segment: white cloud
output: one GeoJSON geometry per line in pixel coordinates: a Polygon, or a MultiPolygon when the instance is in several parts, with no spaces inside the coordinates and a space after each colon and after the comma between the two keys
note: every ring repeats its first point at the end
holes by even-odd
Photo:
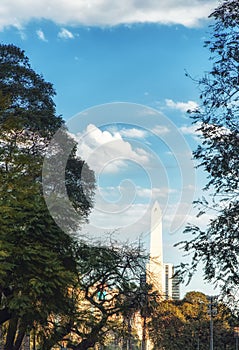
{"type": "Polygon", "coordinates": [[[22,1],[16,0],[1,0],[0,5],[0,11],[1,15],[0,22],[0,28],[12,25],[18,27],[25,24],[33,19],[47,19],[62,25],[84,25],[88,26],[97,25],[103,26],[108,25],[112,26],[120,24],[145,23],[143,22],[170,24],[181,24],[185,26],[192,27],[198,25],[201,20],[207,18],[214,8],[218,5],[218,1],[214,0],[204,1],[200,0],[150,0],[146,1],[142,0],[125,0],[119,1],[113,0],[90,0],[86,2],[85,0],[43,0],[39,1],[31,0],[26,0],[22,1]]]}
{"type": "Polygon", "coordinates": [[[155,127],[151,129],[152,132],[159,136],[168,134],[170,131],[170,130],[167,126],[163,125],[156,125],[155,127]]]}
{"type": "Polygon", "coordinates": [[[198,104],[194,101],[182,102],[175,102],[171,99],[167,99],[165,100],[167,107],[174,109],[180,110],[182,112],[187,112],[189,110],[194,110],[198,108],[198,104]]]}
{"type": "Polygon", "coordinates": [[[211,217],[209,214],[204,217],[197,218],[196,215],[195,210],[193,210],[191,202],[189,203],[178,201],[174,201],[171,204],[164,200],[162,193],[165,192],[165,196],[169,195],[168,193],[174,195],[178,193],[178,191],[174,189],[167,189],[167,194],[165,189],[155,191],[155,196],[151,196],[151,190],[146,188],[137,189],[138,196],[141,191],[142,197],[149,199],[146,203],[136,203],[132,197],[132,201],[122,201],[120,196],[121,192],[120,188],[111,187],[102,189],[102,193],[96,194],[96,202],[94,209],[90,218],[91,228],[88,225],[88,230],[96,234],[96,232],[100,234],[101,238],[106,237],[106,234],[112,230],[119,230],[119,233],[122,238],[137,239],[142,233],[145,238],[149,236],[150,230],[150,219],[152,204],[156,198],[159,201],[163,216],[163,221],[164,239],[166,238],[166,234],[170,236],[173,235],[180,234],[187,223],[199,225],[202,229],[206,227],[208,221],[211,217]],[[109,200],[112,191],[116,194],[115,199],[115,203],[109,200]]]}
{"type": "Polygon", "coordinates": [[[123,129],[120,131],[120,135],[131,138],[143,138],[147,136],[147,132],[145,130],[134,128],[130,128],[132,129],[123,129]]]}
{"type": "Polygon", "coordinates": [[[190,125],[185,125],[181,127],[180,128],[181,132],[186,135],[196,136],[195,135],[199,136],[201,133],[202,132],[196,130],[200,127],[199,123],[196,124],[190,125]]]}
{"type": "MultiPolygon", "coordinates": [[[[118,186],[112,187],[113,186],[104,187],[99,189],[99,194],[101,195],[108,200],[118,200],[120,196],[122,196],[125,187],[128,195],[131,191],[131,195],[132,194],[134,190],[134,199],[137,195],[142,201],[142,198],[146,199],[155,200],[169,197],[169,195],[178,194],[179,192],[178,190],[171,188],[164,187],[160,188],[147,188],[139,186],[135,186],[131,181],[132,188],[130,188],[129,184],[130,180],[126,181],[128,182],[122,183],[118,186]]],[[[128,199],[127,197],[127,201],[128,203],[128,199]]]]}
{"type": "Polygon", "coordinates": [[[40,29],[36,31],[36,33],[39,39],[43,41],[47,42],[47,40],[44,33],[41,29],[40,29]]]}
{"type": "Polygon", "coordinates": [[[102,201],[101,203],[97,202],[97,204],[94,208],[90,217],[90,225],[85,226],[85,231],[89,232],[90,234],[94,236],[97,234],[98,237],[103,240],[107,237],[109,233],[116,232],[115,236],[120,240],[132,242],[137,239],[141,234],[148,235],[150,224],[150,208],[149,204],[135,203],[132,205],[121,205],[117,203],[104,202],[102,201]]]}
{"type": "Polygon", "coordinates": [[[142,165],[148,164],[150,156],[146,151],[140,148],[133,148],[131,144],[123,139],[119,132],[102,131],[93,124],[89,124],[86,130],[83,134],[79,134],[75,136],[78,143],[78,151],[79,155],[84,155],[84,158],[92,169],[97,173],[115,173],[126,167],[128,161],[132,161],[142,165]]]}
{"type": "MultiPolygon", "coordinates": [[[[230,135],[230,130],[225,127],[223,127],[211,124],[204,124],[204,128],[208,128],[209,131],[210,129],[211,136],[212,138],[216,138],[220,136],[226,135],[230,135]]],[[[194,137],[196,136],[197,137],[203,134],[202,133],[200,130],[196,130],[200,128],[201,125],[198,121],[198,123],[191,125],[185,125],[181,127],[180,128],[181,132],[186,135],[190,135],[194,137]]]]}
{"type": "Polygon", "coordinates": [[[146,198],[154,199],[155,200],[159,198],[165,198],[169,196],[171,194],[175,194],[179,192],[175,189],[167,188],[166,187],[162,188],[146,188],[138,187],[137,190],[137,194],[139,197],[146,198]]]}
{"type": "Polygon", "coordinates": [[[178,203],[168,204],[164,213],[164,225],[165,229],[172,231],[173,234],[184,229],[188,223],[199,226],[201,229],[205,229],[209,221],[212,217],[209,213],[199,217],[198,219],[197,214],[197,210],[193,208],[193,204],[191,203],[183,202],[179,201],[178,203]],[[176,232],[173,228],[177,228],[176,232]]]}
{"type": "Polygon", "coordinates": [[[58,34],[58,37],[62,39],[73,39],[74,37],[75,36],[71,33],[73,32],[71,32],[65,28],[61,28],[61,30],[58,34]]]}

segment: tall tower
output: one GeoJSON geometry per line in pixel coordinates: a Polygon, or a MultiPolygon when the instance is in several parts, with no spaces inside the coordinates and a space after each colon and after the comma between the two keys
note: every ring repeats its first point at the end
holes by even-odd
{"type": "Polygon", "coordinates": [[[149,271],[148,279],[148,283],[152,283],[153,289],[157,290],[162,296],[165,288],[164,285],[164,274],[163,255],[162,232],[162,213],[158,202],[156,201],[153,206],[151,212],[151,222],[150,245],[150,257],[148,267],[148,273],[149,271]]]}

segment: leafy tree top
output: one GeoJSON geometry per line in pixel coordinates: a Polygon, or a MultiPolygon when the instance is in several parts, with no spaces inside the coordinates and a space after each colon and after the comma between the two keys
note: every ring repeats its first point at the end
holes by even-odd
{"type": "Polygon", "coordinates": [[[185,233],[193,235],[191,240],[182,241],[183,249],[187,252],[192,253],[192,263],[188,266],[182,264],[182,270],[187,273],[190,279],[195,272],[199,263],[204,265],[204,276],[207,281],[215,283],[222,290],[222,294],[232,299],[237,291],[239,280],[238,266],[239,246],[238,242],[239,222],[239,123],[239,50],[238,46],[239,36],[239,5],[237,0],[223,0],[211,15],[214,22],[211,26],[211,36],[205,43],[210,51],[212,63],[212,69],[197,82],[201,92],[201,105],[199,109],[190,113],[201,134],[201,143],[194,153],[194,158],[199,161],[199,166],[206,172],[208,180],[204,188],[205,194],[202,198],[195,202],[198,208],[198,217],[205,217],[206,228],[190,224],[185,228],[185,233]],[[210,216],[210,221],[206,220],[210,216]]]}

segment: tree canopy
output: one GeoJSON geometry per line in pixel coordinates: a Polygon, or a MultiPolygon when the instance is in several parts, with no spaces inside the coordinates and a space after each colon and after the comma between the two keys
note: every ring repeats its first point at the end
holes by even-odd
{"type": "Polygon", "coordinates": [[[76,156],[76,144],[67,131],[62,118],[56,115],[53,98],[55,93],[53,87],[31,69],[28,59],[23,51],[12,45],[0,45],[0,205],[1,209],[0,222],[0,322],[3,332],[4,350],[19,350],[25,335],[31,332],[41,348],[47,350],[56,345],[62,345],[63,340],[76,350],[87,349],[97,343],[106,344],[110,337],[126,334],[123,320],[129,309],[139,310],[142,299],[139,283],[140,278],[145,266],[145,254],[138,248],[114,244],[108,246],[87,244],[79,240],[76,233],[82,223],[86,221],[92,207],[95,184],[94,174],[83,160],[76,156]],[[72,206],[74,215],[66,210],[65,201],[69,201],[72,206]]]}
{"type": "MultiPolygon", "coordinates": [[[[155,349],[159,350],[163,349],[174,350],[179,350],[183,348],[190,349],[195,349],[208,350],[210,342],[210,326],[209,303],[209,299],[204,293],[193,291],[187,293],[183,299],[179,301],[163,301],[159,304],[152,317],[150,324],[150,332],[155,349]]],[[[237,319],[229,309],[223,303],[218,303],[215,307],[217,311],[213,318],[214,340],[214,349],[235,349],[235,340],[233,336],[232,326],[236,325],[237,319]]]]}
{"type": "MultiPolygon", "coordinates": [[[[5,341],[5,350],[19,350],[24,334],[37,325],[45,325],[50,314],[54,313],[55,315],[67,313],[72,307],[72,301],[68,292],[69,287],[73,285],[78,275],[76,264],[76,252],[78,245],[76,238],[63,231],[56,223],[50,214],[44,199],[42,185],[42,167],[47,148],[53,135],[61,128],[66,137],[70,139],[61,117],[56,115],[53,98],[55,93],[51,83],[45,82],[42,76],[34,72],[30,66],[29,61],[24,52],[13,45],[0,45],[0,205],[1,209],[0,222],[0,296],[1,300],[0,317],[0,323],[5,325],[6,334],[5,341]]],[[[86,219],[93,205],[94,173],[88,168],[88,183],[81,184],[81,171],[84,161],[76,157],[74,146],[64,170],[66,174],[64,184],[75,209],[81,214],[82,220],[86,219]],[[84,196],[83,185],[88,191],[87,199],[84,196]]]]}
{"type": "Polygon", "coordinates": [[[195,272],[199,263],[203,263],[205,279],[220,287],[224,295],[232,296],[237,288],[239,281],[238,263],[239,259],[239,200],[238,196],[239,162],[238,154],[239,150],[239,51],[238,43],[239,37],[239,5],[237,0],[225,0],[214,10],[210,17],[214,21],[211,27],[211,36],[205,43],[211,54],[212,68],[197,82],[200,90],[201,105],[198,109],[191,112],[191,116],[201,135],[201,143],[194,152],[194,157],[199,163],[201,168],[206,172],[208,181],[204,189],[206,195],[197,201],[198,215],[203,217],[212,216],[205,228],[189,224],[184,232],[193,234],[193,238],[180,243],[185,251],[192,253],[192,264],[188,266],[182,265],[184,271],[189,272],[189,277],[195,272]]]}

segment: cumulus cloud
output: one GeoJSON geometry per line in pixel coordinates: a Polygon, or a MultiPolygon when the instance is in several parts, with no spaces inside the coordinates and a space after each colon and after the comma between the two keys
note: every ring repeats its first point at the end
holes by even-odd
{"type": "Polygon", "coordinates": [[[87,127],[85,132],[76,136],[75,137],[78,143],[78,151],[79,155],[84,155],[84,158],[92,169],[97,173],[116,173],[121,169],[127,167],[127,162],[132,161],[145,166],[149,161],[150,155],[145,150],[138,147],[133,148],[131,144],[123,139],[119,132],[102,131],[93,124],[89,124],[87,127]]]}
{"type": "Polygon", "coordinates": [[[123,0],[119,2],[115,0],[91,0],[87,1],[81,0],[76,1],[74,0],[43,0],[40,1],[30,0],[21,1],[17,0],[1,0],[0,7],[1,18],[0,19],[0,28],[12,25],[19,28],[28,22],[33,19],[47,19],[62,25],[83,25],[92,26],[96,25],[103,26],[107,25],[112,26],[122,24],[142,23],[147,22],[152,23],[175,24],[181,24],[185,26],[192,27],[198,25],[201,20],[207,18],[214,8],[218,5],[218,1],[214,0],[202,1],[204,0],[150,0],[146,1],[140,0],[123,0]]]}
{"type": "Polygon", "coordinates": [[[92,224],[86,226],[85,231],[91,236],[96,237],[105,241],[106,237],[110,234],[118,240],[127,241],[129,244],[136,240],[138,241],[139,237],[143,234],[148,235],[150,224],[150,208],[148,204],[138,203],[126,207],[122,206],[117,203],[109,203],[105,202],[99,203],[94,208],[90,217],[90,223],[92,224]]]}
{"type": "Polygon", "coordinates": [[[189,110],[194,110],[198,108],[198,104],[194,101],[190,101],[190,100],[186,102],[175,102],[171,99],[167,99],[165,100],[167,107],[178,110],[182,112],[187,112],[189,110]]]}
{"type": "Polygon", "coordinates": [[[180,128],[181,132],[186,135],[190,135],[193,136],[197,135],[197,136],[201,135],[201,132],[197,130],[200,126],[200,124],[198,123],[191,125],[185,125],[181,127],[180,128]]]}
{"type": "Polygon", "coordinates": [[[153,199],[155,200],[161,198],[165,198],[169,196],[171,194],[175,194],[179,192],[176,189],[164,187],[162,188],[146,188],[138,187],[137,190],[137,195],[140,197],[153,199]]]}
{"type": "Polygon", "coordinates": [[[110,230],[119,230],[119,233],[125,238],[127,234],[129,238],[135,238],[141,234],[149,235],[150,229],[150,218],[153,201],[158,199],[163,215],[163,222],[164,232],[168,234],[177,234],[182,231],[184,225],[188,222],[194,223],[198,225],[202,224],[204,228],[207,220],[210,219],[210,215],[206,215],[206,221],[204,222],[202,218],[197,218],[195,212],[193,210],[191,202],[182,202],[177,198],[178,190],[167,188],[136,188],[136,193],[140,198],[136,197],[137,201],[131,198],[133,201],[122,201],[121,198],[122,189],[119,185],[118,187],[111,187],[100,189],[98,193],[96,193],[96,203],[91,218],[91,224],[94,228],[91,232],[101,232],[101,235],[105,235],[110,230]],[[164,199],[169,196],[174,196],[174,200],[170,203],[164,199]],[[112,199],[112,191],[115,201],[109,200],[112,199]]]}
{"type": "Polygon", "coordinates": [[[36,31],[36,33],[39,39],[45,42],[47,42],[47,40],[44,33],[44,32],[40,29],[36,31]]]}
{"type": "Polygon", "coordinates": [[[75,36],[71,33],[73,32],[71,32],[65,28],[61,28],[61,30],[58,34],[58,37],[62,39],[73,39],[74,37],[75,36]]]}
{"type": "MultiPolygon", "coordinates": [[[[137,196],[137,200],[142,201],[142,199],[157,200],[160,198],[162,200],[170,196],[170,195],[174,195],[179,193],[179,191],[175,189],[166,187],[158,188],[156,187],[148,188],[140,186],[137,186],[128,180],[127,181],[121,182],[120,185],[116,186],[110,186],[104,187],[99,189],[99,194],[101,195],[108,200],[115,201],[119,200],[120,196],[121,198],[125,188],[128,194],[131,192],[132,195],[134,189],[134,200],[137,196]]],[[[128,198],[127,201],[128,203],[128,198]]]]}
{"type": "Polygon", "coordinates": [[[151,129],[152,132],[159,136],[165,135],[169,133],[170,131],[170,130],[167,126],[163,125],[156,125],[155,127],[151,129]]]}
{"type": "Polygon", "coordinates": [[[165,228],[168,229],[172,225],[172,221],[174,221],[174,226],[179,225],[177,226],[184,230],[185,225],[189,223],[193,225],[199,226],[202,230],[206,228],[210,220],[213,219],[213,213],[209,212],[199,217],[197,217],[197,211],[194,207],[193,209],[193,204],[184,202],[179,202],[177,203],[169,204],[166,209],[165,211],[164,218],[165,228]]]}
{"type": "Polygon", "coordinates": [[[134,128],[130,128],[132,129],[122,129],[120,132],[121,135],[129,138],[145,138],[147,136],[147,132],[145,130],[134,128]]]}

